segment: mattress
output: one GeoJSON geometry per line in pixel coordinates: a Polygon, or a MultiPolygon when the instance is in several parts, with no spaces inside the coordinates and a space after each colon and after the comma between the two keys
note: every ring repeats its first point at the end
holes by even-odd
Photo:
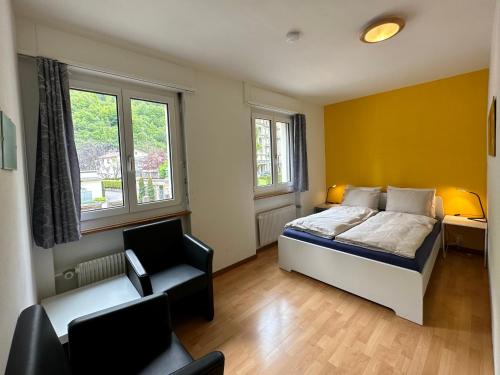
{"type": "Polygon", "coordinates": [[[332,249],[378,261],[420,272],[422,271],[428,258],[431,253],[436,240],[439,235],[441,228],[441,222],[437,221],[433,228],[432,232],[426,237],[424,241],[415,254],[415,259],[407,258],[384,252],[368,249],[361,247],[338,242],[337,241],[323,238],[307,233],[288,228],[284,230],[283,235],[287,237],[310,243],[332,249]]]}

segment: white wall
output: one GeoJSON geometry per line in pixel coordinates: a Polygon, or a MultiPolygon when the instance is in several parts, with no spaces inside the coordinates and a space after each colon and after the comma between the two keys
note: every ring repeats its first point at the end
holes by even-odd
{"type": "Polygon", "coordinates": [[[325,190],[326,186],[325,175],[326,170],[325,161],[324,119],[324,112],[323,107],[319,107],[315,105],[303,102],[302,111],[306,116],[307,139],[308,161],[309,185],[309,191],[300,194],[300,202],[302,215],[308,215],[312,213],[315,205],[319,203],[323,203],[325,199],[325,190]]]}
{"type": "Polygon", "coordinates": [[[253,186],[252,151],[250,117],[250,108],[243,103],[241,82],[226,79],[199,72],[197,76],[195,94],[187,96],[186,111],[186,137],[191,217],[191,227],[193,234],[215,249],[214,269],[220,269],[255,254],[255,238],[253,204],[253,186]]]}
{"type": "MultiPolygon", "coordinates": [[[[489,231],[489,270],[492,313],[493,354],[494,356],[495,374],[500,374],[500,233],[498,229],[500,225],[500,148],[499,138],[497,134],[497,152],[499,155],[495,157],[488,156],[487,165],[488,216],[489,226],[492,230],[489,231]]],[[[489,78],[489,105],[493,96],[497,96],[497,118],[500,117],[500,8],[500,4],[497,0],[492,40],[491,56],[489,78]]],[[[500,131],[497,119],[497,132],[500,131]]]]}
{"type": "Polygon", "coordinates": [[[16,171],[8,171],[0,170],[0,207],[1,211],[0,220],[0,374],[4,371],[15,324],[20,311],[27,306],[33,303],[34,299],[30,247],[30,233],[29,229],[26,199],[23,137],[22,132],[21,113],[17,75],[17,60],[14,42],[14,24],[10,1],[6,0],[0,0],[0,109],[6,113],[16,125],[17,131],[17,149],[18,167],[16,171]]]}
{"type": "MultiPolygon", "coordinates": [[[[302,194],[300,201],[305,212],[311,212],[314,204],[322,201],[325,187],[323,117],[322,106],[308,104],[286,96],[244,84],[240,81],[153,58],[128,50],[42,25],[36,25],[28,19],[18,18],[17,22],[18,38],[18,51],[30,55],[41,55],[78,65],[117,73],[174,86],[191,87],[195,92],[186,94],[186,110],[185,129],[191,217],[191,232],[215,249],[214,269],[217,270],[254,255],[256,250],[255,229],[255,207],[253,197],[253,165],[250,111],[249,98],[253,103],[261,101],[273,108],[304,112],[307,118],[310,185],[310,192],[302,194]],[[126,56],[127,64],[122,62],[126,56]]],[[[109,252],[119,247],[120,234],[116,231],[106,234],[87,236],[78,244],[68,244],[54,249],[54,261],[56,273],[62,271],[73,263],[109,252]]],[[[279,204],[279,199],[267,202],[268,205],[279,204]]]]}
{"type": "Polygon", "coordinates": [[[21,17],[16,17],[17,45],[18,52],[36,56],[37,55],[54,58],[83,67],[100,68],[103,72],[115,73],[140,80],[156,82],[176,88],[191,89],[194,83],[194,71],[188,67],[184,67],[174,63],[118,47],[78,35],[61,31],[55,28],[45,26],[21,17]]]}

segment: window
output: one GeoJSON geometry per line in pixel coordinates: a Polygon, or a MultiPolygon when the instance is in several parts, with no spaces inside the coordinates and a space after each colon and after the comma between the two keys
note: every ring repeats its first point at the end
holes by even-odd
{"type": "Polygon", "coordinates": [[[253,135],[254,139],[255,181],[255,192],[262,193],[281,190],[286,191],[290,190],[291,182],[290,141],[290,118],[288,117],[270,113],[254,113],[252,117],[253,135]]]}
{"type": "Polygon", "coordinates": [[[80,167],[81,189],[81,212],[86,212],[124,206],[122,167],[120,153],[120,127],[118,101],[117,96],[98,92],[86,91],[78,89],[71,89],[70,94],[72,115],[74,126],[74,136],[80,167]]]}
{"type": "Polygon", "coordinates": [[[170,145],[168,127],[168,105],[164,103],[152,102],[139,99],[131,99],[131,110],[135,164],[134,172],[136,191],[136,196],[138,204],[145,204],[168,200],[173,198],[171,175],[170,145]]]}
{"type": "Polygon", "coordinates": [[[276,168],[277,172],[277,180],[278,184],[288,183],[291,182],[290,163],[289,140],[289,123],[276,121],[276,156],[277,164],[276,168]]]}
{"type": "Polygon", "coordinates": [[[177,125],[175,121],[175,97],[157,93],[134,91],[121,87],[115,87],[80,81],[71,81],[70,97],[76,147],[80,166],[82,219],[86,220],[109,216],[162,208],[179,204],[181,197],[179,166],[180,158],[177,151],[179,143],[177,125]]]}
{"type": "Polygon", "coordinates": [[[271,144],[271,120],[256,118],[255,121],[255,137],[256,141],[255,145],[256,155],[256,161],[257,187],[272,185],[273,181],[272,149],[271,144]]]}

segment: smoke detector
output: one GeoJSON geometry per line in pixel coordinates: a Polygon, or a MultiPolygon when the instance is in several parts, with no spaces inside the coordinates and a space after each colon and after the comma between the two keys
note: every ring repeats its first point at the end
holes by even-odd
{"type": "Polygon", "coordinates": [[[286,35],[286,41],[291,44],[297,42],[300,38],[302,34],[299,30],[290,30],[286,35]]]}

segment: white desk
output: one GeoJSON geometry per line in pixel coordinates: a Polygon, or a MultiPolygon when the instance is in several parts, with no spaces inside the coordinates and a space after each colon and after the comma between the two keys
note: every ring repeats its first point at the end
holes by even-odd
{"type": "Polygon", "coordinates": [[[68,324],[76,318],[122,304],[140,298],[139,294],[126,275],[121,275],[109,279],[51,297],[45,299],[41,301],[54,328],[62,344],[67,343],[68,324]]]}
{"type": "Polygon", "coordinates": [[[445,229],[446,225],[459,226],[472,228],[476,228],[484,231],[484,265],[487,266],[488,244],[488,223],[469,219],[465,217],[458,216],[446,215],[442,222],[442,234],[443,256],[447,256],[446,255],[447,246],[445,236],[445,229]]]}

